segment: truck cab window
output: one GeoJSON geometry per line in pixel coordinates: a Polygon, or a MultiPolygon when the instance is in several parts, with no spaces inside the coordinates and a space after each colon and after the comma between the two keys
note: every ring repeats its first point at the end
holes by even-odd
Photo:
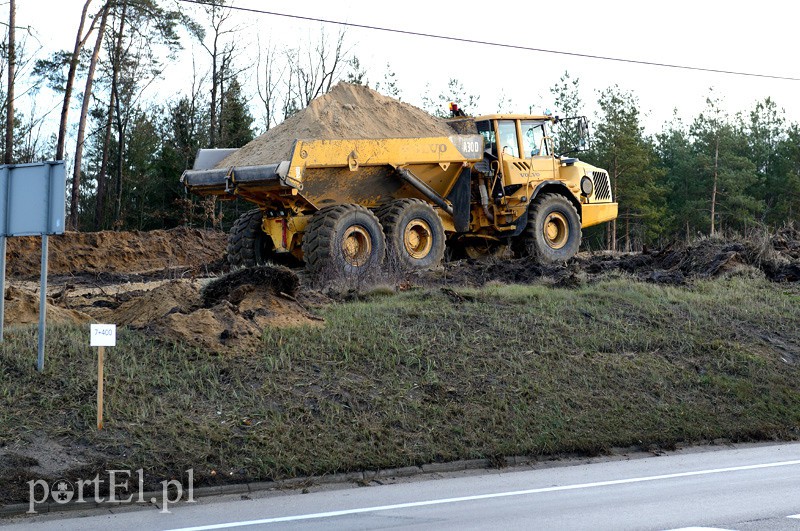
{"type": "Polygon", "coordinates": [[[516,122],[512,120],[500,120],[498,123],[498,134],[500,141],[500,149],[507,155],[519,158],[519,151],[517,135],[516,122]]]}
{"type": "Polygon", "coordinates": [[[523,137],[523,148],[525,156],[544,156],[549,155],[547,143],[542,142],[545,135],[544,123],[535,121],[523,120],[521,126],[523,137]]]}
{"type": "Polygon", "coordinates": [[[476,125],[478,132],[483,136],[484,140],[485,151],[497,158],[496,139],[494,130],[490,121],[478,121],[476,125]]]}

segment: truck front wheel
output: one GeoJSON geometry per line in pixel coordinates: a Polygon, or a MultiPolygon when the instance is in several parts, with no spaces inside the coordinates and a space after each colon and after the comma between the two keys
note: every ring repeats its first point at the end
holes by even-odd
{"type": "Polygon", "coordinates": [[[534,257],[540,264],[552,264],[565,262],[571,258],[578,252],[581,241],[581,225],[579,216],[574,206],[566,197],[556,194],[545,194],[538,197],[529,209],[527,226],[513,244],[518,255],[534,257]]]}
{"type": "Polygon", "coordinates": [[[378,213],[385,235],[389,259],[403,270],[431,268],[441,264],[445,250],[445,234],[441,220],[435,210],[426,202],[416,199],[400,199],[392,202],[380,209],[378,213]]]}
{"type": "Polygon", "coordinates": [[[229,235],[227,249],[227,256],[229,264],[234,267],[251,267],[264,264],[273,257],[274,246],[272,240],[262,229],[262,212],[258,209],[254,209],[243,214],[237,219],[232,228],[229,235]]]}
{"type": "Polygon", "coordinates": [[[307,268],[312,274],[320,276],[362,276],[378,270],[383,263],[386,247],[385,238],[378,219],[371,211],[359,205],[347,204],[325,208],[315,213],[305,232],[302,247],[307,268]]]}

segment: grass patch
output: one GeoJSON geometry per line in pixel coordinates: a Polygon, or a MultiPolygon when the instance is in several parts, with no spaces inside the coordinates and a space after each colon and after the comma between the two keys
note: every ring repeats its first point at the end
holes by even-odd
{"type": "MultiPolygon", "coordinates": [[[[196,483],[208,485],[506,455],[597,454],[618,446],[661,446],[725,438],[738,441],[796,437],[800,418],[800,316],[797,289],[746,277],[698,282],[689,289],[640,283],[621,278],[569,290],[544,287],[493,284],[480,289],[462,288],[385,293],[356,302],[330,304],[320,310],[326,326],[266,330],[259,352],[224,356],[161,342],[138,331],[120,330],[117,347],[106,351],[106,430],[95,431],[95,353],[87,347],[87,331],[77,327],[54,327],[48,330],[48,357],[44,374],[35,373],[35,328],[10,329],[0,349],[0,449],[32,447],[37,439],[53,440],[86,462],[56,476],[89,478],[106,469],[143,469],[151,486],[193,467],[196,483]]],[[[43,475],[0,456],[0,503],[26,500],[28,478],[43,475]]]]}

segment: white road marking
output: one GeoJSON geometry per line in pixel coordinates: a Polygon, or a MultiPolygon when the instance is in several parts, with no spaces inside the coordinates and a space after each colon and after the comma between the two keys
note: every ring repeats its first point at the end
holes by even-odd
{"type": "Polygon", "coordinates": [[[722,528],[697,527],[683,527],[685,528],[680,528],[668,530],[666,531],[733,531],[733,530],[722,528]]]}
{"type": "Polygon", "coordinates": [[[787,518],[800,519],[800,514],[797,514],[793,515],[787,516],[787,518]]]}
{"type": "Polygon", "coordinates": [[[800,460],[787,461],[685,472],[615,480],[514,491],[403,503],[316,513],[216,524],[175,529],[170,531],[208,531],[267,524],[329,518],[333,517],[401,509],[509,497],[519,496],[542,493],[566,491],[591,488],[629,484],[678,478],[779,467],[800,465],[800,460]]]}

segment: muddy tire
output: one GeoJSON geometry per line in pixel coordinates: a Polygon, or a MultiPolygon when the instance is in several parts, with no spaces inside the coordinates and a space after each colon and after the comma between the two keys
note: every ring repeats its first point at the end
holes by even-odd
{"type": "Polygon", "coordinates": [[[274,256],[274,246],[270,237],[262,229],[262,211],[255,209],[242,214],[236,221],[230,231],[227,247],[227,258],[230,265],[234,267],[251,267],[264,264],[274,256]]]}
{"type": "Polygon", "coordinates": [[[338,276],[365,276],[379,270],[384,261],[386,244],[382,228],[376,215],[362,206],[351,204],[326,207],[315,214],[305,230],[302,247],[307,270],[314,275],[334,278],[338,276]]]}
{"type": "Polygon", "coordinates": [[[396,264],[401,270],[420,269],[435,267],[441,264],[445,251],[445,233],[441,220],[435,210],[426,202],[416,199],[400,199],[392,202],[379,210],[378,214],[386,239],[387,253],[392,264],[396,264]]]}
{"type": "Polygon", "coordinates": [[[565,262],[571,258],[578,252],[582,238],[580,218],[574,206],[566,197],[556,194],[545,194],[538,197],[530,208],[526,227],[513,243],[514,250],[518,256],[526,256],[534,258],[540,264],[552,264],[565,262]]]}

